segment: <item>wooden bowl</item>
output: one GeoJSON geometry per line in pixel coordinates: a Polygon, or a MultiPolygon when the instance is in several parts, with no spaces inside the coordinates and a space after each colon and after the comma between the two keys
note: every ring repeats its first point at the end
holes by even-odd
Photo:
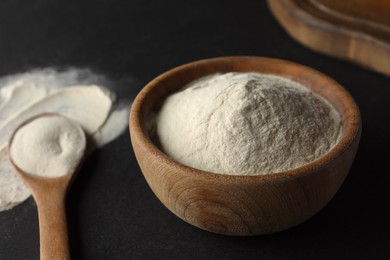
{"type": "Polygon", "coordinates": [[[175,68],[155,78],[139,93],[132,105],[130,116],[130,132],[132,144],[138,163],[147,182],[155,194],[166,207],[183,220],[202,229],[220,234],[246,236],[271,233],[283,230],[303,222],[323,208],[335,194],[346,177],[355,156],[360,138],[361,122],[358,108],[350,94],[335,81],[311,68],[281,60],[257,57],[223,57],[198,61],[175,68]],[[188,83],[203,76],[219,72],[256,72],[280,75],[301,83],[330,102],[342,117],[343,136],[338,144],[326,154],[315,161],[293,170],[260,176],[236,176],[211,173],[186,166],[170,158],[154,143],[149,131],[150,116],[157,111],[165,98],[178,90],[188,83]]]}

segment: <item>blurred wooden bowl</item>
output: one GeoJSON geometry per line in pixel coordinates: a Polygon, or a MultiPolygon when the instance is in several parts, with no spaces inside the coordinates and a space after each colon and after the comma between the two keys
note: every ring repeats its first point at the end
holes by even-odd
{"type": "Polygon", "coordinates": [[[350,94],[335,81],[313,69],[287,61],[258,57],[223,57],[198,61],[175,68],[155,78],[139,93],[132,105],[130,115],[129,126],[132,144],[138,163],[147,182],[160,201],[171,211],[185,221],[202,229],[220,234],[246,236],[272,233],[292,227],[310,218],[327,204],[340,187],[347,175],[356,153],[360,139],[361,123],[359,110],[350,94]],[[188,83],[203,76],[219,72],[256,72],[280,75],[301,83],[330,102],[342,117],[343,136],[338,144],[326,154],[315,161],[293,170],[260,176],[239,176],[216,174],[188,167],[170,158],[153,141],[150,130],[150,118],[157,111],[166,97],[178,90],[188,83]]]}

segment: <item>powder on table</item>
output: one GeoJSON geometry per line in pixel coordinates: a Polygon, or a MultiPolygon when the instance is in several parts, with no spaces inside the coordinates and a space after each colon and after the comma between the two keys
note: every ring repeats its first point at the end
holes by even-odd
{"type": "Polygon", "coordinates": [[[117,100],[112,90],[121,93],[121,89],[134,81],[127,77],[125,82],[119,81],[112,81],[99,74],[95,73],[88,69],[73,68],[59,71],[51,68],[46,68],[0,78],[0,211],[7,210],[25,201],[31,194],[22,181],[15,173],[8,159],[7,141],[12,133],[20,123],[33,116],[46,112],[54,112],[65,116],[80,125],[93,141],[87,153],[94,148],[103,146],[118,137],[124,130],[128,124],[129,100],[117,100]]]}
{"type": "Polygon", "coordinates": [[[278,76],[255,73],[228,73],[224,74],[216,74],[204,77],[185,86],[183,90],[168,97],[163,105],[156,118],[156,131],[162,149],[175,160],[191,167],[216,173],[236,175],[257,175],[275,173],[296,168],[316,159],[323,155],[333,147],[340,139],[342,130],[340,117],[336,110],[324,99],[297,82],[278,76]]]}
{"type": "Polygon", "coordinates": [[[20,169],[29,174],[44,177],[60,177],[74,172],[84,154],[86,146],[86,139],[83,131],[80,127],[64,117],[58,116],[44,116],[35,119],[18,129],[14,136],[10,148],[10,155],[13,161],[20,169]]]}

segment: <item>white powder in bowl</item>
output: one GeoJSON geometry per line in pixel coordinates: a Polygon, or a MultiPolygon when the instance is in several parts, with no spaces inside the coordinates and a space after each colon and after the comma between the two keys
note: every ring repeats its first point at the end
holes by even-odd
{"type": "Polygon", "coordinates": [[[13,161],[20,169],[29,174],[44,177],[60,177],[74,172],[82,159],[86,146],[86,139],[83,130],[77,125],[64,117],[51,115],[39,117],[35,119],[18,129],[14,135],[13,140],[10,146],[10,155],[13,161]]]}
{"type": "Polygon", "coordinates": [[[162,150],[175,160],[189,166],[210,172],[235,175],[257,175],[275,173],[296,168],[312,161],[327,153],[340,139],[342,130],[340,117],[336,110],[324,99],[302,85],[289,79],[278,76],[255,73],[226,73],[204,77],[185,86],[183,90],[168,97],[163,105],[156,118],[156,131],[162,150]]]}

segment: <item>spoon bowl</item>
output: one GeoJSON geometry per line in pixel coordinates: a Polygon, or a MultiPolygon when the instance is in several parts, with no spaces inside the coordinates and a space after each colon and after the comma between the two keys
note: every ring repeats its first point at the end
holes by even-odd
{"type": "MultiPolygon", "coordinates": [[[[66,209],[65,205],[67,193],[76,174],[81,166],[84,156],[82,157],[75,171],[62,176],[54,177],[44,177],[23,171],[15,162],[12,158],[10,151],[9,154],[10,161],[16,172],[30,191],[37,205],[38,212],[40,239],[40,255],[42,260],[61,259],[70,259],[69,242],[68,237],[67,226],[66,209]]],[[[12,146],[15,135],[22,127],[39,118],[46,117],[61,116],[53,113],[46,113],[32,118],[21,124],[14,132],[9,141],[9,151],[12,146]]],[[[80,131],[85,149],[86,143],[86,137],[83,129],[79,126],[69,121],[80,131]]]]}

